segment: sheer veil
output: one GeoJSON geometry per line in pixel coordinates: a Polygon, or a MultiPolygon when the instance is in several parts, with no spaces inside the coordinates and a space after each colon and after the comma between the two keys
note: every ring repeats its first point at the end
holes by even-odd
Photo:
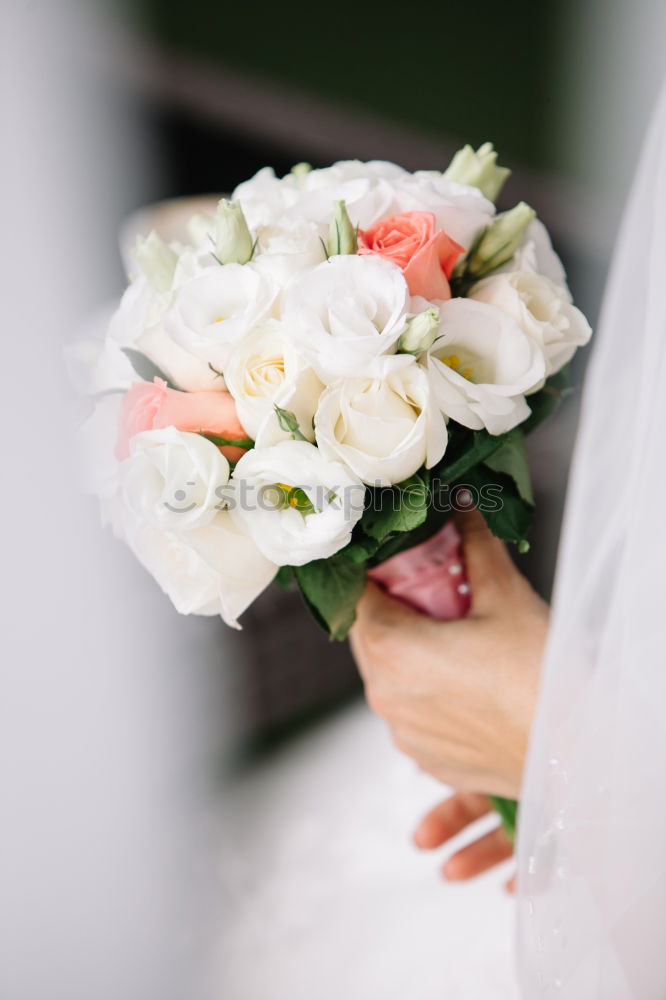
{"type": "Polygon", "coordinates": [[[657,1000],[666,996],[666,534],[666,87],[653,118],[620,232],[583,399],[583,414],[574,457],[556,584],[552,627],[523,791],[518,847],[519,871],[518,942],[521,986],[525,997],[576,1000],[657,1000]]]}

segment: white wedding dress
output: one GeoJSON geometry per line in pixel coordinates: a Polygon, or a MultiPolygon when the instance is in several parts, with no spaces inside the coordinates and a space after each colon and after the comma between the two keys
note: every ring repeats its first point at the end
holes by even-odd
{"type": "Polygon", "coordinates": [[[523,995],[530,1000],[553,998],[575,1000],[662,1000],[666,993],[666,643],[666,111],[664,89],[646,143],[617,244],[596,345],[584,393],[582,418],[566,511],[549,645],[523,792],[519,839],[519,964],[523,995]]]}

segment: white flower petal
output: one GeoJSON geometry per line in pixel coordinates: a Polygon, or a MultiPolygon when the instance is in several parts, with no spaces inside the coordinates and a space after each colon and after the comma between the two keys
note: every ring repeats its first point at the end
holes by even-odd
{"type": "Polygon", "coordinates": [[[323,386],[289,336],[285,325],[276,320],[271,320],[246,336],[234,350],[225,369],[225,385],[235,399],[239,419],[249,436],[256,440],[267,418],[275,415],[275,405],[295,413],[303,434],[310,439],[314,439],[312,421],[323,386]]]}
{"type": "Polygon", "coordinates": [[[174,426],[163,429],[144,431],[133,436],[130,445],[130,457],[121,464],[122,489],[128,505],[137,516],[160,527],[181,532],[198,528],[214,520],[220,504],[220,492],[229,481],[229,463],[217,447],[201,435],[179,431],[174,426]]]}
{"type": "Polygon", "coordinates": [[[290,288],[284,296],[283,318],[302,351],[323,382],[329,383],[339,377],[371,373],[380,357],[394,353],[396,343],[405,325],[409,301],[408,289],[400,269],[379,257],[343,255],[331,259],[315,268],[290,288]]]}
{"type": "Polygon", "coordinates": [[[443,456],[448,441],[445,422],[438,410],[432,407],[428,380],[424,371],[410,355],[410,362],[408,366],[381,379],[343,379],[330,386],[322,396],[315,420],[315,431],[318,446],[324,455],[340,460],[350,467],[362,481],[370,485],[388,486],[406,479],[424,465],[431,467],[443,456]]]}
{"type": "Polygon", "coordinates": [[[124,506],[118,513],[117,528],[138,558],[181,614],[220,615],[227,625],[238,628],[238,618],[274,578],[278,567],[265,558],[228,512],[222,511],[207,525],[195,530],[182,533],[166,530],[137,517],[124,506]]]}
{"type": "Polygon", "coordinates": [[[546,376],[555,373],[572,357],[578,347],[587,343],[591,335],[591,329],[584,315],[573,305],[567,288],[532,270],[524,269],[490,276],[472,287],[470,298],[480,303],[486,303],[505,313],[543,350],[546,360],[546,376]]]}
{"type": "Polygon", "coordinates": [[[497,434],[510,430],[530,414],[523,396],[542,384],[545,372],[545,358],[539,345],[524,333],[511,318],[492,306],[469,299],[453,299],[440,306],[440,335],[429,350],[425,361],[433,395],[443,414],[472,429],[486,428],[490,433],[497,434]]]}
{"type": "MultiPolygon", "coordinates": [[[[178,290],[163,323],[164,331],[177,346],[201,362],[223,371],[234,348],[246,334],[251,331],[270,314],[277,292],[277,286],[251,266],[231,263],[223,266],[217,264],[205,270],[178,290]]],[[[216,375],[211,370],[210,377],[213,381],[216,375]]]]}
{"type": "Polygon", "coordinates": [[[339,462],[328,460],[314,445],[300,441],[283,441],[272,447],[253,449],[240,459],[234,471],[232,482],[236,487],[232,512],[267,558],[280,565],[302,565],[316,559],[329,558],[349,542],[354,524],[362,516],[365,490],[358,478],[339,462]],[[276,486],[286,494],[295,487],[309,497],[314,508],[313,512],[303,512],[285,503],[275,503],[276,486]]]}

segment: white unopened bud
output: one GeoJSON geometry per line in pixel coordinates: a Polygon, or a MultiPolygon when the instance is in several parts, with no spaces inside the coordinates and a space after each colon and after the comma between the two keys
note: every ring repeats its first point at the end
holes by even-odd
{"type": "Polygon", "coordinates": [[[497,166],[497,155],[492,143],[486,142],[476,151],[469,145],[465,146],[456,153],[443,176],[450,180],[478,188],[491,202],[496,200],[504,184],[512,172],[507,168],[497,166]]]}
{"type": "Polygon", "coordinates": [[[398,351],[404,353],[410,353],[417,356],[430,348],[435,340],[439,326],[439,311],[434,307],[414,316],[408,321],[405,329],[398,342],[398,351]]]}
{"type": "Polygon", "coordinates": [[[523,201],[512,209],[497,216],[484,232],[470,258],[466,268],[466,273],[473,278],[480,278],[506,263],[512,258],[523,242],[527,228],[535,217],[537,213],[523,201]]]}
{"type": "Polygon", "coordinates": [[[303,176],[311,172],[313,168],[310,163],[304,162],[299,162],[292,167],[290,173],[297,177],[303,176]]]}
{"type": "Polygon", "coordinates": [[[178,258],[176,252],[164,242],[153,229],[147,238],[139,237],[132,254],[142,273],[154,289],[160,292],[165,292],[171,289],[175,270],[178,258]]]}
{"type": "Polygon", "coordinates": [[[329,228],[328,255],[332,256],[346,254],[356,254],[358,247],[358,242],[356,230],[351,221],[347,212],[344,200],[336,201],[329,228]]]}
{"type": "Polygon", "coordinates": [[[221,264],[232,263],[246,264],[251,258],[253,251],[253,242],[241,205],[237,202],[232,202],[226,199],[220,199],[217,208],[215,230],[215,253],[221,264]]]}

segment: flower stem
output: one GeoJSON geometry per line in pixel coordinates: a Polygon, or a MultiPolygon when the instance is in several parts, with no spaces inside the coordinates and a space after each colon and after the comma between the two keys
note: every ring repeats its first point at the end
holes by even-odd
{"type": "Polygon", "coordinates": [[[515,839],[517,824],[518,802],[500,797],[494,796],[490,796],[492,802],[494,807],[501,819],[503,827],[513,844],[515,839]]]}

